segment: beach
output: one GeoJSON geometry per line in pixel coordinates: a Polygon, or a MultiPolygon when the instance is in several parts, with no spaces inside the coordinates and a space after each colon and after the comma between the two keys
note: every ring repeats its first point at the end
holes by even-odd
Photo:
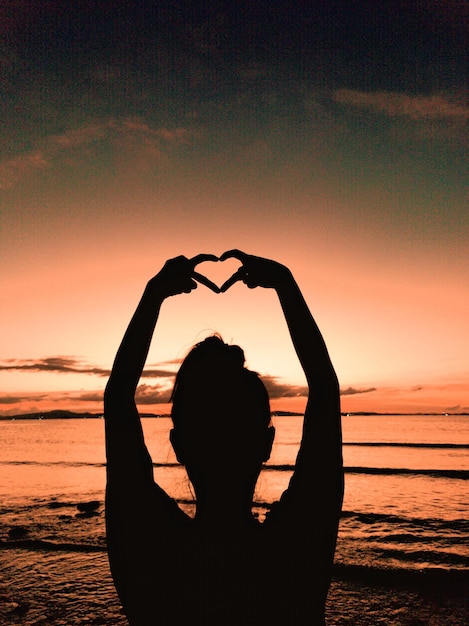
{"type": "MultiPolygon", "coordinates": [[[[125,626],[127,621],[121,611],[110,575],[105,551],[90,553],[60,551],[52,553],[37,549],[5,550],[1,551],[2,567],[0,590],[0,623],[27,626],[57,626],[88,625],[125,626]]],[[[353,576],[337,573],[332,580],[326,612],[328,626],[467,626],[469,620],[468,581],[461,578],[456,586],[452,581],[429,581],[417,574],[410,579],[405,577],[373,581],[371,575],[355,572],[353,576]]]]}
{"type": "MultiPolygon", "coordinates": [[[[343,417],[346,490],[326,615],[328,626],[466,626],[469,622],[469,503],[467,499],[469,421],[467,417],[404,416],[384,417],[375,416],[343,417]]],[[[124,626],[127,622],[122,613],[109,570],[106,548],[104,499],[105,478],[104,425],[101,419],[7,421],[0,424],[0,474],[0,624],[19,624],[23,626],[90,625],[124,626]]],[[[278,439],[271,459],[261,475],[255,495],[254,512],[260,521],[287,485],[292,472],[301,429],[300,417],[275,418],[278,439]]],[[[154,463],[154,477],[190,514],[194,505],[184,470],[175,461],[166,437],[171,424],[167,418],[143,419],[145,435],[154,463]]]]}

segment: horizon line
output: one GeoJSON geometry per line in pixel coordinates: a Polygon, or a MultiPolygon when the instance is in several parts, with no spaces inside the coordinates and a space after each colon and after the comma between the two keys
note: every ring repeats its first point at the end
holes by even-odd
{"type": "MultiPolygon", "coordinates": [[[[34,412],[32,413],[21,413],[14,415],[0,415],[0,421],[13,421],[19,419],[87,419],[100,419],[104,418],[104,412],[76,412],[68,410],[57,409],[55,410],[34,412]]],[[[469,416],[469,412],[447,412],[429,411],[399,412],[393,411],[389,412],[369,411],[355,411],[353,412],[341,412],[341,417],[366,416],[442,416],[469,416]]],[[[301,417],[305,413],[291,411],[275,410],[271,412],[271,416],[276,417],[301,417]]],[[[140,418],[169,418],[172,416],[168,413],[140,413],[140,418]]]]}

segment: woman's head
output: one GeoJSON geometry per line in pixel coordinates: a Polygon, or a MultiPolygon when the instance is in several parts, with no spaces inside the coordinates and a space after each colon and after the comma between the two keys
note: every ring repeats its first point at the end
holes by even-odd
{"type": "Polygon", "coordinates": [[[176,378],[172,396],[172,416],[174,427],[172,441],[179,459],[187,466],[195,464],[209,466],[216,462],[235,462],[237,466],[245,464],[260,464],[269,457],[273,436],[273,429],[270,425],[270,408],[267,390],[257,374],[244,366],[244,351],[238,346],[228,345],[218,336],[211,336],[194,346],[182,363],[176,378]]]}

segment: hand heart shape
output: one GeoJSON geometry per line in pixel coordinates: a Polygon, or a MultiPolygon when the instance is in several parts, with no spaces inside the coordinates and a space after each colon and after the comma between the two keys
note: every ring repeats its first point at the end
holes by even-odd
{"type": "Polygon", "coordinates": [[[236,282],[240,279],[240,270],[242,266],[237,259],[231,258],[222,259],[221,257],[201,261],[199,265],[203,265],[203,273],[194,270],[193,278],[198,282],[204,285],[217,294],[224,292],[236,282]]]}

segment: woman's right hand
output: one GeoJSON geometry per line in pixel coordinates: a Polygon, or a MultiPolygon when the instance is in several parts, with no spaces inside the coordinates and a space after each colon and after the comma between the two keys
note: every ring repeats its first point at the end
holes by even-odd
{"type": "Polygon", "coordinates": [[[238,259],[242,264],[240,268],[221,286],[220,292],[226,292],[236,281],[241,281],[251,289],[257,287],[272,288],[276,288],[292,279],[290,270],[285,266],[275,261],[248,254],[236,249],[225,252],[221,255],[220,261],[230,258],[238,259]]]}
{"type": "Polygon", "coordinates": [[[150,280],[149,286],[156,289],[164,298],[183,293],[188,293],[197,288],[197,281],[203,284],[217,293],[219,292],[219,288],[211,281],[202,275],[195,271],[196,266],[202,262],[211,261],[217,262],[219,258],[211,254],[200,254],[190,259],[182,255],[168,260],[158,274],[150,280]]]}

